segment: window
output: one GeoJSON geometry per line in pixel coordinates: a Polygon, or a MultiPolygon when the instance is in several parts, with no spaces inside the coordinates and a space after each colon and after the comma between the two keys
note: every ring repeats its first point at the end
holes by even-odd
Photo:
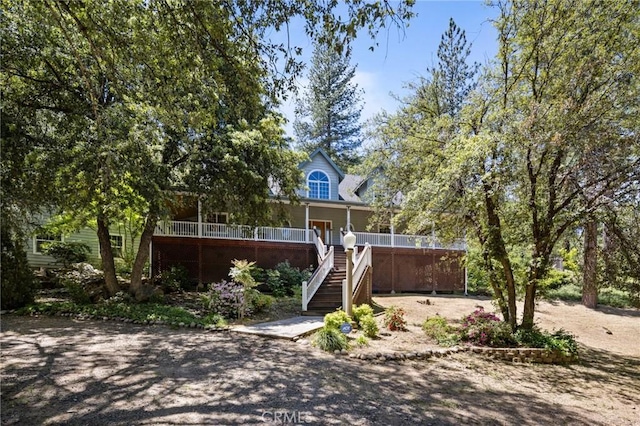
{"type": "Polygon", "coordinates": [[[39,254],[43,254],[44,245],[51,242],[62,241],[62,237],[60,235],[56,235],[43,232],[34,235],[34,243],[33,245],[34,253],[39,254]]]}
{"type": "Polygon", "coordinates": [[[123,253],[123,245],[124,239],[123,241],[123,236],[119,235],[110,235],[111,246],[114,258],[115,257],[122,257],[123,253]]]}
{"type": "Polygon", "coordinates": [[[308,175],[309,198],[322,199],[330,199],[330,184],[328,176],[324,172],[320,171],[313,171],[308,175]]]}
{"type": "Polygon", "coordinates": [[[207,222],[209,223],[224,224],[228,224],[228,214],[226,213],[212,213],[207,215],[207,222]]]}

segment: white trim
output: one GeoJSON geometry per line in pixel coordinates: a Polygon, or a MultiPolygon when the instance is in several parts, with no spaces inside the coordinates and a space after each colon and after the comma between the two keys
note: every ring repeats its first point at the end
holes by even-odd
{"type": "Polygon", "coordinates": [[[320,169],[314,169],[309,172],[306,177],[306,181],[307,189],[306,193],[308,198],[312,200],[332,200],[331,183],[331,178],[328,173],[320,169]],[[328,198],[311,198],[310,195],[310,191],[309,178],[312,173],[317,172],[321,173],[327,177],[328,191],[328,198]]]}

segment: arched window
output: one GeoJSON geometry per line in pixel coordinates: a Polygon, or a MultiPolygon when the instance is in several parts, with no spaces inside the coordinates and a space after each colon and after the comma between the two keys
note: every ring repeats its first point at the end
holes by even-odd
{"type": "Polygon", "coordinates": [[[313,171],[309,174],[307,183],[309,188],[309,198],[322,199],[330,199],[330,186],[329,177],[324,172],[316,170],[317,171],[313,171]]]}

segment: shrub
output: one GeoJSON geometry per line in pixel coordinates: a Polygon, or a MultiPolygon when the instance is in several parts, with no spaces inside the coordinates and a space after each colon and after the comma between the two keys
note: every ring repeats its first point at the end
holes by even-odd
{"type": "Polygon", "coordinates": [[[366,315],[360,318],[360,325],[364,333],[367,337],[374,338],[378,336],[379,330],[378,326],[373,315],[366,315]]]}
{"type": "Polygon", "coordinates": [[[34,275],[27,261],[27,255],[19,238],[12,235],[3,223],[0,240],[1,248],[1,260],[0,287],[1,289],[0,300],[1,309],[12,309],[21,307],[33,302],[36,285],[34,275]]]}
{"type": "Polygon", "coordinates": [[[163,291],[169,293],[179,291],[187,288],[190,284],[190,280],[189,275],[187,269],[182,265],[178,264],[176,265],[172,265],[169,270],[163,271],[160,278],[163,291]]]}
{"type": "Polygon", "coordinates": [[[342,350],[348,348],[348,341],[345,335],[335,328],[331,328],[326,326],[321,329],[315,334],[314,343],[316,345],[323,350],[333,352],[337,350],[342,350]]]}
{"type": "Polygon", "coordinates": [[[516,343],[511,330],[510,325],[500,320],[495,314],[486,312],[481,306],[472,313],[463,317],[460,329],[460,339],[472,344],[481,346],[504,347],[512,346],[516,343]]]}
{"type": "Polygon", "coordinates": [[[347,323],[351,323],[351,318],[347,315],[345,311],[341,310],[336,310],[336,311],[325,315],[324,320],[325,328],[339,330],[342,324],[347,323]]]}
{"type": "Polygon", "coordinates": [[[62,263],[64,267],[68,267],[70,264],[75,263],[85,262],[88,260],[88,256],[91,251],[90,247],[86,244],[79,242],[69,242],[56,241],[44,244],[43,249],[44,254],[54,257],[58,263],[62,263]]]}
{"type": "Polygon", "coordinates": [[[242,285],[234,282],[228,282],[224,280],[218,283],[210,283],[208,295],[203,297],[203,301],[206,308],[226,318],[238,318],[246,314],[245,293],[242,285]]]}
{"type": "Polygon", "coordinates": [[[533,329],[529,330],[520,329],[516,331],[514,337],[520,346],[538,348],[542,348],[559,351],[566,355],[577,355],[578,351],[577,343],[575,340],[575,336],[561,329],[552,333],[546,332],[534,327],[533,329]]]}
{"type": "Polygon", "coordinates": [[[436,315],[435,317],[427,318],[423,324],[422,328],[427,336],[437,341],[439,345],[450,346],[457,344],[460,338],[455,328],[448,324],[447,320],[444,318],[436,315]]]}
{"type": "Polygon", "coordinates": [[[406,327],[407,323],[405,317],[405,312],[402,308],[391,306],[385,309],[384,326],[392,331],[406,331],[406,327]]]}
{"type": "Polygon", "coordinates": [[[266,284],[269,290],[273,296],[278,297],[284,297],[288,295],[287,289],[281,280],[280,272],[276,270],[268,270],[265,272],[266,278],[266,284]]]}
{"type": "Polygon", "coordinates": [[[373,317],[374,312],[372,308],[367,304],[362,304],[353,308],[353,318],[356,323],[361,327],[361,318],[362,318],[368,315],[373,317]]]}
{"type": "Polygon", "coordinates": [[[67,278],[63,278],[62,281],[63,286],[68,290],[69,296],[73,302],[79,305],[85,305],[91,303],[91,299],[88,293],[83,286],[82,283],[76,280],[67,278]]]}
{"type": "Polygon", "coordinates": [[[248,293],[249,297],[249,312],[254,313],[265,311],[272,307],[274,301],[274,297],[269,295],[264,294],[252,288],[248,293]]]}

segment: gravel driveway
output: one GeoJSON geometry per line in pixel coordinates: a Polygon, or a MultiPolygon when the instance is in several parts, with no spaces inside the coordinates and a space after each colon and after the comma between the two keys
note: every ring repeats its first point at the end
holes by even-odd
{"type": "MultiPolygon", "coordinates": [[[[140,326],[113,322],[83,321],[54,317],[33,318],[3,315],[2,325],[2,424],[129,425],[190,425],[287,423],[365,425],[544,424],[607,424],[609,413],[587,412],[572,402],[558,403],[551,392],[567,393],[567,388],[556,390],[547,387],[547,396],[525,386],[506,386],[491,362],[471,359],[472,355],[457,354],[447,358],[376,365],[324,353],[299,343],[224,332],[212,333],[186,329],[175,330],[162,326],[140,326]]],[[[534,372],[540,367],[546,376],[553,377],[568,367],[519,365],[511,368],[534,372]]],[[[620,424],[632,424],[632,417],[620,417],[620,424]]]]}

